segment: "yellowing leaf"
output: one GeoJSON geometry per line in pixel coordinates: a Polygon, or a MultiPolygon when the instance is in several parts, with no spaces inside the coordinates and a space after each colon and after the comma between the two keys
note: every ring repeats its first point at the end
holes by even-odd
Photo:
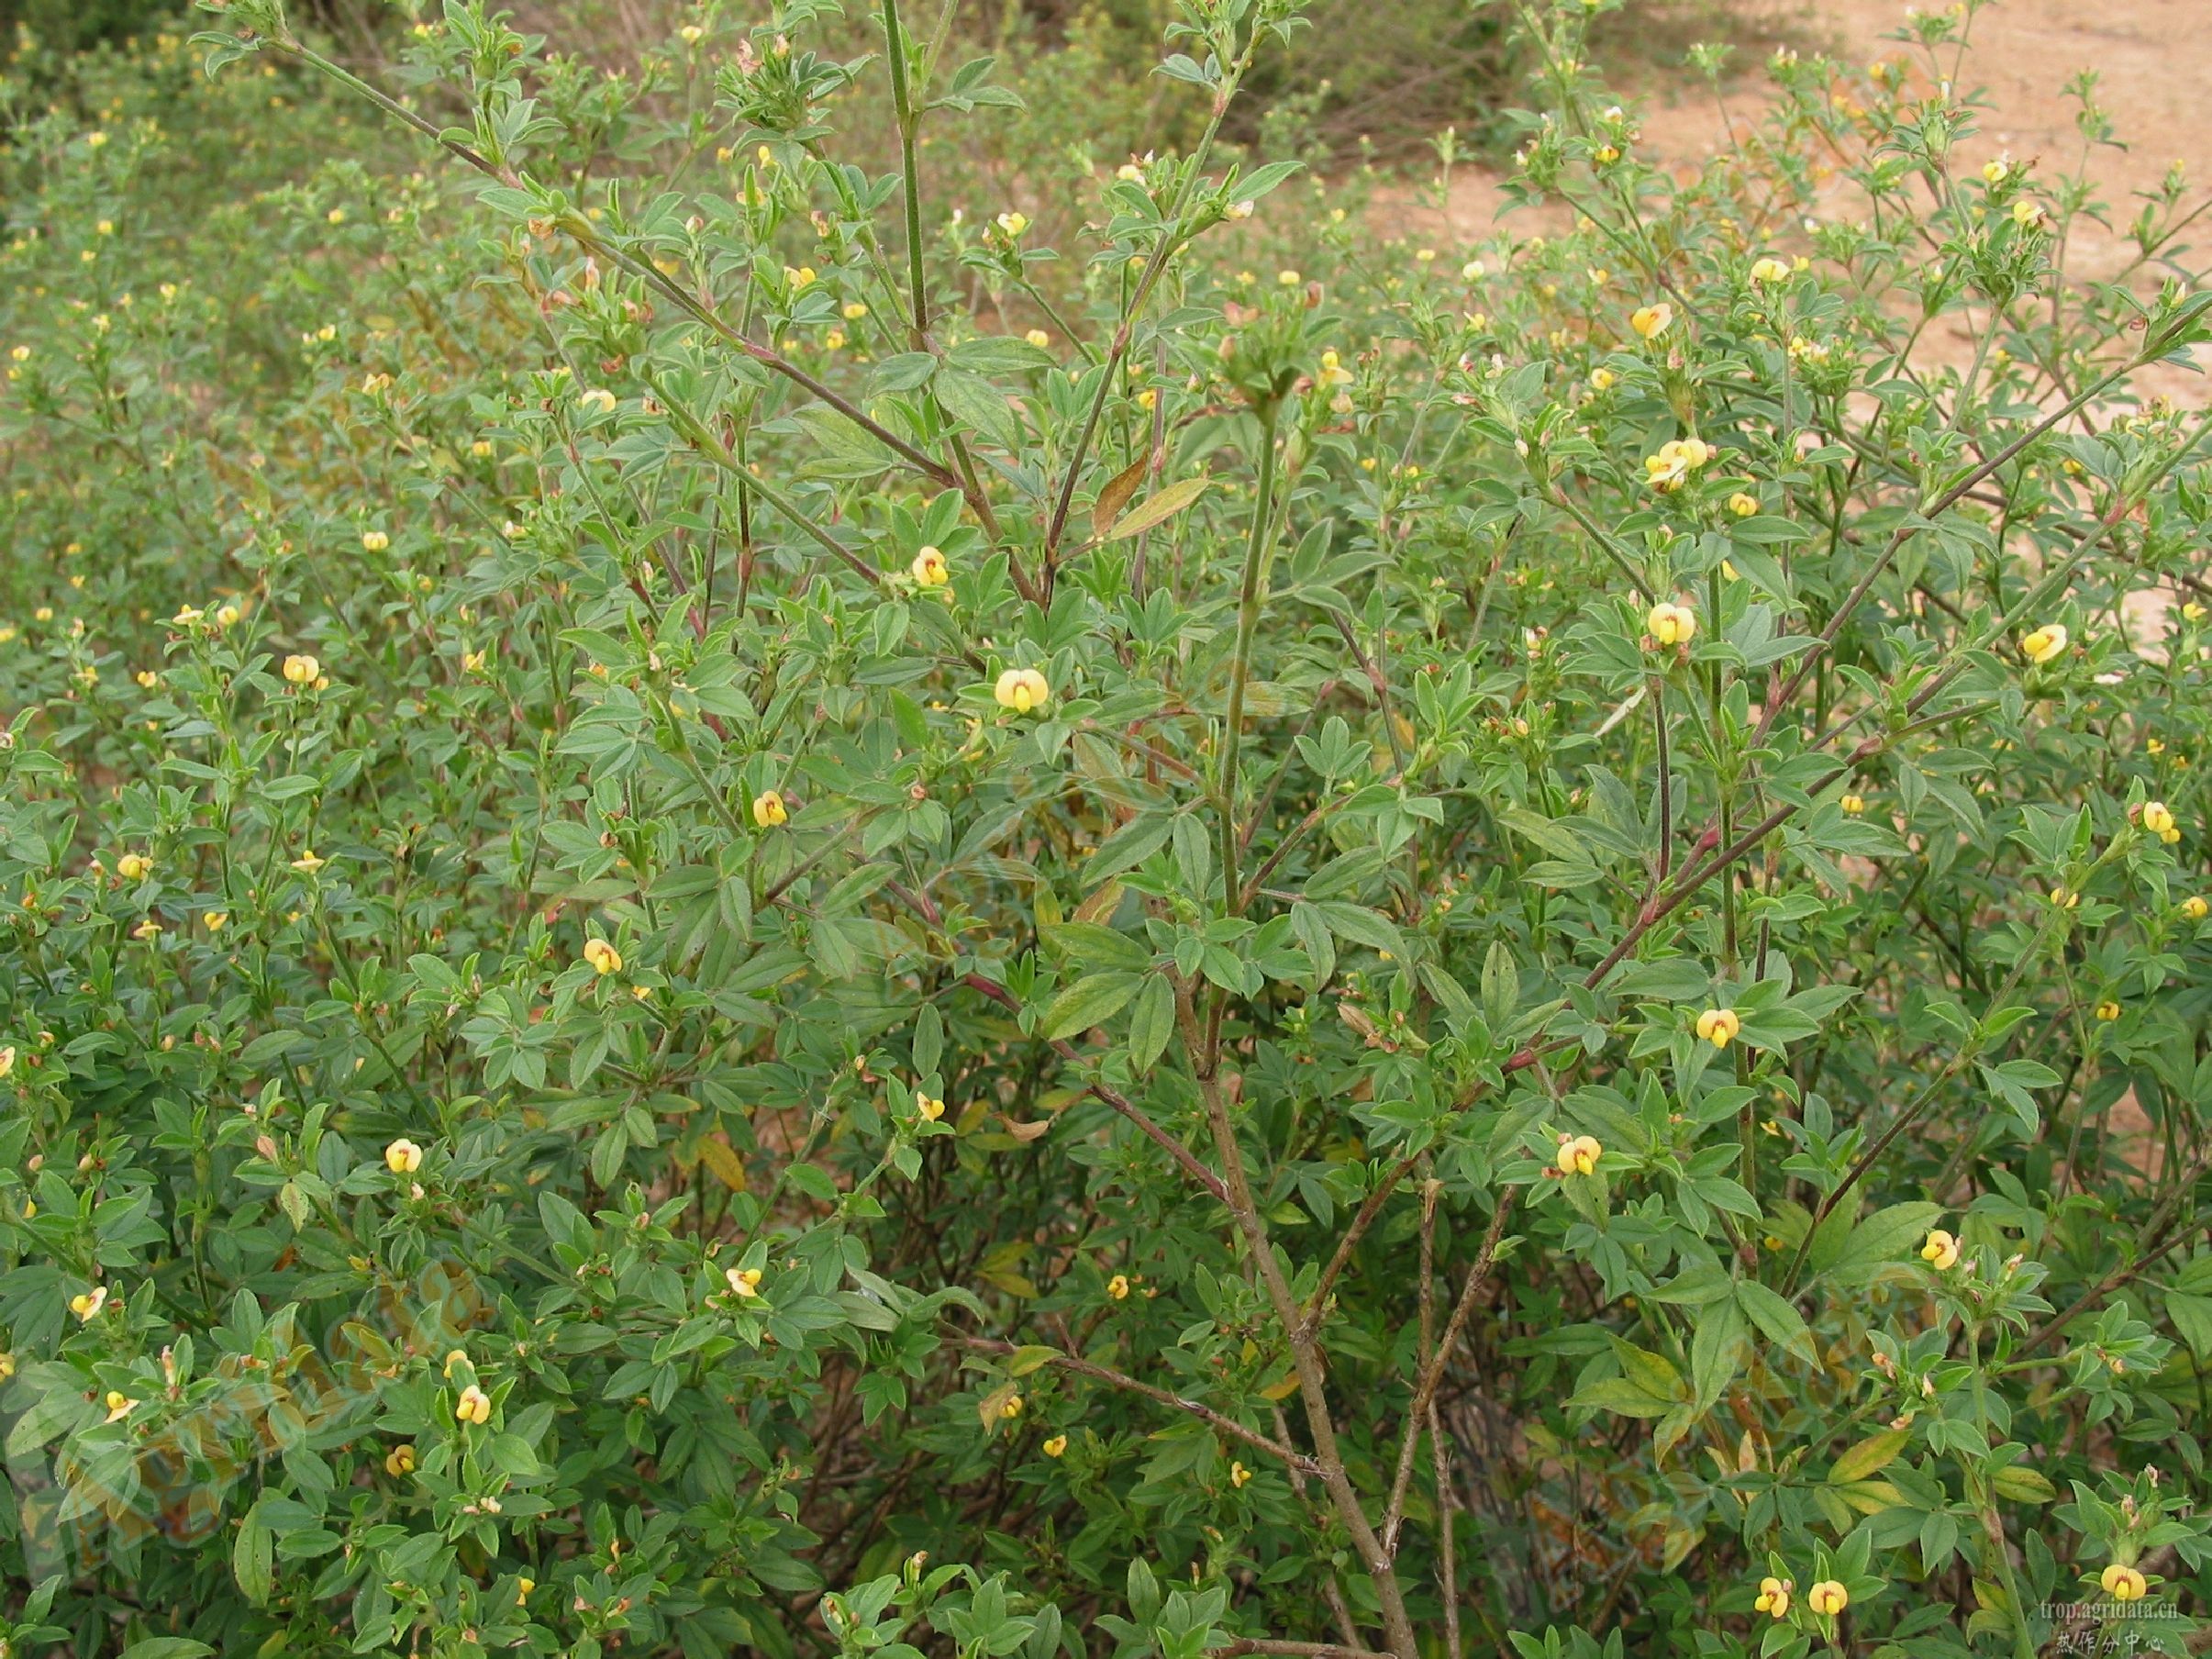
{"type": "Polygon", "coordinates": [[[1877,1433],[1845,1452],[1831,1467],[1828,1478],[1831,1484],[1840,1486],[1864,1480],[1884,1467],[1902,1451],[1909,1437],[1906,1431],[1891,1430],[1877,1433]]]}
{"type": "Polygon", "coordinates": [[[1999,1496],[2014,1501],[2041,1503],[2052,1502],[2058,1495],[2054,1485],[2043,1475],[2030,1468],[2016,1464],[1999,1471],[1992,1479],[1992,1486],[1999,1496]]]}
{"type": "Polygon", "coordinates": [[[728,1142],[717,1136],[710,1135],[702,1140],[698,1146],[699,1160],[728,1187],[736,1193],[747,1191],[748,1176],[743,1161],[728,1142]]]}
{"type": "Polygon", "coordinates": [[[1117,524],[1102,540],[1112,541],[1130,538],[1163,521],[1195,502],[1210,485],[1210,480],[1203,475],[1182,480],[1159,491],[1117,524]]]}
{"type": "Polygon", "coordinates": [[[1140,458],[1112,479],[1102,488],[1092,508],[1093,534],[1103,537],[1118,518],[1143,482],[1150,462],[1150,454],[1140,458]]]}

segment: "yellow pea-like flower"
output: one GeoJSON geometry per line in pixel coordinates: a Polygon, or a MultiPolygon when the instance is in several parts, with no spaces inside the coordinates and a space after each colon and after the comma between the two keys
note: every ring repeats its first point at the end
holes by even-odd
{"type": "Polygon", "coordinates": [[[1063,1455],[1068,1444],[1068,1437],[1063,1433],[1051,1436],[1042,1442],[1040,1449],[1049,1457],[1057,1459],[1063,1455]]]}
{"type": "Polygon", "coordinates": [[[1050,685],[1038,670],[1009,668],[999,676],[995,687],[995,697],[999,705],[1019,714],[1030,713],[1043,707],[1050,698],[1050,685]]]}
{"type": "Polygon", "coordinates": [[[762,1269],[732,1267],[725,1271],[725,1278],[732,1293],[742,1298],[752,1298],[758,1297],[760,1285],[764,1275],[762,1269]]]}
{"type": "Polygon", "coordinates": [[[623,965],[623,957],[607,941],[595,938],[586,941],[583,950],[584,958],[601,977],[619,972],[623,965]]]}
{"type": "Polygon", "coordinates": [[[1785,1617],[1791,1603],[1793,1585],[1788,1581],[1768,1576],[1762,1579],[1759,1594],[1754,1602],[1755,1609],[1768,1614],[1773,1619],[1778,1620],[1785,1617]]]}
{"type": "Polygon", "coordinates": [[[2040,666],[2049,663],[2066,650],[2070,638],[2069,632],[2062,624],[2046,624],[2021,637],[2018,642],[2021,652],[2030,662],[2040,666]]]}
{"type": "Polygon", "coordinates": [[[1554,1166],[1561,1176],[1593,1175],[1603,1153],[1602,1143],[1587,1134],[1577,1136],[1562,1135],[1554,1166]]]}
{"type": "Polygon", "coordinates": [[[2102,1587],[2115,1601],[2128,1602],[2142,1598],[2147,1593],[2147,1581],[2140,1571],[2130,1565],[2114,1563],[2103,1569],[2099,1581],[2102,1587]]]}
{"type": "Polygon", "coordinates": [[[924,588],[934,588],[945,585],[950,581],[950,567],[945,554],[933,544],[920,549],[910,563],[909,572],[916,582],[924,588]]]}
{"type": "Polygon", "coordinates": [[[1718,1008],[1706,1009],[1699,1015],[1695,1027],[1699,1039],[1710,1042],[1717,1049],[1724,1049],[1740,1033],[1741,1020],[1732,1008],[1718,1008]]]}
{"type": "Polygon", "coordinates": [[[397,1478],[413,1472],[417,1465],[416,1450],[411,1443],[403,1443],[391,1450],[383,1462],[388,1475],[397,1478]]]}
{"type": "Polygon", "coordinates": [[[1928,1262],[1938,1271],[1948,1271],[1959,1261],[1961,1253],[1960,1242],[1951,1232],[1938,1229],[1929,1233],[1920,1253],[1922,1259],[1928,1262]]]}
{"type": "Polygon", "coordinates": [[[1817,1613],[1832,1618],[1843,1611],[1849,1603],[1849,1595],[1844,1587],[1837,1581],[1830,1580],[1816,1583],[1807,1593],[1807,1605],[1817,1613]]]}
{"type": "Polygon", "coordinates": [[[281,670],[282,676],[286,683],[295,685],[310,685],[320,676],[321,669],[318,660],[315,656],[307,654],[292,654],[283,659],[281,670]]]}
{"type": "Polygon", "coordinates": [[[780,792],[772,789],[762,793],[754,799],[751,809],[756,825],[761,828],[773,828],[784,825],[788,819],[788,807],[780,792]]]}
{"type": "Polygon", "coordinates": [[[1647,615],[1645,627],[1657,647],[1667,648],[1686,644],[1695,635],[1697,624],[1695,615],[1689,607],[1668,602],[1662,602],[1652,607],[1647,615]]]}
{"type": "Polygon", "coordinates": [[[424,1157],[423,1149],[409,1139],[396,1139],[388,1144],[384,1152],[384,1161],[388,1169],[395,1174],[413,1174],[419,1170],[424,1157]]]}
{"type": "Polygon", "coordinates": [[[481,1426],[488,1421],[492,1412],[492,1403],[487,1394],[478,1386],[472,1384],[462,1389],[456,1405],[455,1415],[458,1421],[481,1426]]]}
{"type": "Polygon", "coordinates": [[[1666,331],[1673,322],[1673,315],[1671,305],[1662,302],[1637,308],[1631,315],[1629,320],[1632,330],[1645,340],[1654,340],[1666,331]]]}

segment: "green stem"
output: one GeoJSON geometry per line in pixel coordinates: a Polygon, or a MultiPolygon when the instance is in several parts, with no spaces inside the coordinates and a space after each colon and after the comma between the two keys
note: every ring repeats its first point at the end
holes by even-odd
{"type": "Polygon", "coordinates": [[[1251,656],[1261,607],[1261,575],[1273,520],[1271,507],[1275,474],[1275,427],[1277,406],[1271,400],[1257,409],[1262,433],[1256,498],[1240,587],[1237,636],[1229,682],[1219,775],[1220,844],[1225,902],[1232,915],[1241,909],[1242,896],[1239,883],[1239,835],[1237,823],[1237,793],[1242,718],[1251,656]]]}

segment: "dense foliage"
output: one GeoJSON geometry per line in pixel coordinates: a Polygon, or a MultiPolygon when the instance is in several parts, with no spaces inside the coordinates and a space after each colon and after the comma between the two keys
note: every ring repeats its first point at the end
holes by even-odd
{"type": "Polygon", "coordinates": [[[1297,38],[1297,0],[1179,0],[1154,87],[1193,141],[1093,167],[1076,87],[1001,84],[939,17],[784,0],[761,27],[710,4],[617,75],[454,0],[371,80],[298,37],[271,0],[206,0],[214,32],[99,59],[83,104],[22,117],[0,162],[0,1652],[132,1654],[2029,1654],[2092,1639],[2188,1652],[2206,1590],[2212,983],[2204,852],[2206,419],[2139,393],[2206,338],[2184,173],[2123,210],[2099,198],[2095,107],[2073,173],[1997,153],[1959,75],[1972,6],[1926,17],[1871,70],[1778,56],[1771,117],[1694,178],[1655,169],[1585,59],[1596,5],[1517,15],[1543,112],[1517,116],[1519,228],[1464,247],[1395,239],[1320,181],[1219,140],[1247,75],[1297,38]],[[2111,219],[2136,258],[2093,286],[2061,273],[2071,237],[2111,219]],[[878,170],[839,150],[853,124],[896,158],[878,170]],[[875,52],[825,50],[873,17],[875,52]]]}

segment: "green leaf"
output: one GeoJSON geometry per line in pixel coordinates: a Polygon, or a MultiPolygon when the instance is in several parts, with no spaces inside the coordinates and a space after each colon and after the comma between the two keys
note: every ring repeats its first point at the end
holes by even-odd
{"type": "Polygon", "coordinates": [[[1139,1073],[1150,1071],[1162,1056],[1173,1034],[1174,1012],[1173,988],[1165,974],[1149,974],[1132,1012],[1129,1038],[1131,1064],[1139,1073]]]}
{"type": "Polygon", "coordinates": [[[261,1520],[258,1502],[243,1518],[232,1552],[233,1572],[240,1590],[250,1606],[265,1605],[273,1586],[273,1534],[261,1520]]]}
{"type": "Polygon", "coordinates": [[[1795,1308],[1786,1299],[1762,1284],[1747,1279],[1736,1285],[1736,1300],[1754,1327],[1771,1341],[1799,1352],[1809,1360],[1817,1357],[1810,1330],[1795,1308]]]}
{"type": "Polygon", "coordinates": [[[1054,999],[1046,1012],[1043,1033],[1048,1040],[1059,1040],[1092,1029],[1110,1018],[1138,994],[1145,976],[1128,972],[1111,972],[1089,975],[1075,982],[1054,999]]]}
{"type": "Polygon", "coordinates": [[[123,1650],[120,1659],[202,1659],[217,1652],[211,1645],[194,1639],[172,1636],[147,1638],[123,1650]]]}

